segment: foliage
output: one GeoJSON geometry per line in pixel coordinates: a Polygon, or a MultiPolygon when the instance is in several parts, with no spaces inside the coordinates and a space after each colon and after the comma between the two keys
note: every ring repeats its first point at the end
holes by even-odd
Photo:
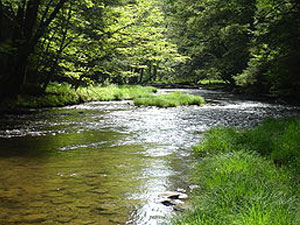
{"type": "Polygon", "coordinates": [[[248,64],[248,68],[242,73],[236,76],[237,84],[244,86],[254,86],[258,87],[263,91],[268,92],[276,96],[298,97],[299,93],[300,81],[299,76],[300,72],[299,68],[300,32],[299,26],[300,22],[299,16],[300,10],[300,5],[299,1],[293,0],[285,0],[273,1],[259,0],[257,3],[257,10],[255,16],[256,23],[250,51],[251,53],[251,58],[248,64]]]}
{"type": "Polygon", "coordinates": [[[264,0],[205,0],[201,1],[191,0],[100,0],[81,0],[77,1],[63,0],[47,0],[43,1],[25,0],[2,0],[0,6],[0,100],[20,94],[31,94],[26,87],[36,87],[37,93],[45,91],[49,82],[66,82],[75,87],[110,83],[121,84],[134,84],[152,82],[159,80],[191,79],[196,85],[199,80],[207,79],[211,80],[220,79],[233,87],[237,85],[276,96],[298,97],[300,88],[299,67],[300,37],[300,4],[298,0],[280,0],[276,1],[264,0]]]}
{"type": "Polygon", "coordinates": [[[108,39],[108,43],[114,50],[108,66],[111,65],[112,76],[124,78],[129,77],[129,81],[142,82],[150,80],[156,80],[160,76],[171,71],[174,64],[179,63],[184,61],[186,57],[181,56],[177,51],[176,45],[172,44],[166,37],[167,29],[165,26],[163,13],[161,9],[161,2],[156,0],[149,1],[143,0],[139,0],[134,4],[130,4],[113,9],[119,14],[118,22],[111,27],[111,29],[118,30],[122,30],[122,32],[116,33],[108,39]]]}
{"type": "Polygon", "coordinates": [[[180,51],[191,57],[191,61],[184,67],[188,72],[187,76],[195,74],[198,79],[208,78],[209,79],[221,79],[232,84],[234,83],[232,76],[243,71],[246,68],[249,55],[248,48],[251,36],[250,34],[253,22],[253,16],[255,9],[255,1],[230,0],[230,1],[213,0],[197,1],[170,1],[170,16],[175,34],[173,38],[177,41],[180,51]]]}
{"type": "Polygon", "coordinates": [[[138,98],[134,100],[134,104],[137,106],[147,106],[168,107],[173,107],[185,105],[185,106],[194,105],[201,105],[205,103],[204,99],[201,97],[187,94],[183,94],[183,93],[179,91],[177,91],[167,94],[163,94],[151,96],[144,98],[138,98]]]}
{"type": "Polygon", "coordinates": [[[165,5],[171,31],[170,37],[177,45],[181,53],[192,59],[177,69],[185,77],[190,76],[197,80],[202,79],[222,79],[232,85],[242,86],[244,90],[249,90],[276,96],[283,96],[290,99],[299,97],[300,91],[299,68],[300,60],[299,52],[300,46],[300,21],[299,17],[300,11],[300,3],[296,0],[280,0],[276,1],[264,0],[230,0],[226,1],[218,0],[206,0],[202,1],[190,0],[179,1],[175,0],[168,0],[165,5]]]}
{"type": "Polygon", "coordinates": [[[0,47],[1,67],[0,82],[4,86],[0,90],[0,98],[10,96],[4,85],[8,83],[16,88],[10,95],[27,94],[25,86],[34,85],[45,91],[49,82],[53,81],[70,83],[73,87],[86,86],[92,84],[114,83],[121,84],[128,83],[133,84],[146,82],[148,80],[154,80],[171,72],[175,64],[183,62],[186,58],[181,56],[177,51],[176,45],[170,42],[166,35],[168,31],[164,19],[161,1],[157,0],[146,1],[142,0],[133,1],[125,0],[82,0],[74,2],[67,0],[58,0],[36,1],[31,0],[17,1],[6,1],[0,3],[0,12],[1,19],[0,30],[7,30],[7,33],[0,32],[0,47]],[[21,64],[17,68],[12,64],[21,64]]]}
{"type": "Polygon", "coordinates": [[[10,96],[14,96],[20,93],[27,77],[27,74],[33,70],[35,63],[31,57],[35,52],[35,48],[37,47],[40,40],[47,32],[49,27],[62,9],[69,0],[60,0],[38,1],[30,0],[18,1],[3,0],[5,1],[0,1],[0,47],[1,51],[0,58],[0,65],[1,69],[0,74],[0,98],[10,96]]]}

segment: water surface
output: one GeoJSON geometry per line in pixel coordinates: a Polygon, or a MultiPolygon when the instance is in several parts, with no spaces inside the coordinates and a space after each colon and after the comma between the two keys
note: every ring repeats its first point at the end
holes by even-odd
{"type": "Polygon", "coordinates": [[[216,100],[215,102],[201,107],[196,106],[161,109],[154,107],[134,107],[130,101],[112,102],[94,102],[68,107],[52,109],[30,110],[17,113],[0,115],[0,224],[70,224],[74,225],[91,224],[109,225],[118,224],[135,224],[146,225],[166,224],[174,212],[173,207],[161,204],[159,194],[166,191],[189,190],[188,174],[195,159],[191,155],[191,146],[198,142],[204,131],[211,127],[222,125],[246,127],[253,126],[266,117],[279,118],[299,114],[299,108],[243,99],[227,93],[194,89],[184,91],[216,100]]]}

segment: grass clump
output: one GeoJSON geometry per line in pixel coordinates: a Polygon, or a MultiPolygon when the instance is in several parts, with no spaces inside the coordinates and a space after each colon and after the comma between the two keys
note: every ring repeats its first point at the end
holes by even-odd
{"type": "Polygon", "coordinates": [[[194,147],[195,152],[200,155],[215,154],[220,152],[225,153],[243,149],[260,153],[262,155],[267,156],[276,163],[280,165],[284,165],[300,173],[300,118],[292,117],[294,118],[289,118],[280,120],[270,119],[265,121],[255,128],[249,129],[244,129],[220,127],[214,128],[208,131],[205,135],[205,139],[201,144],[194,147]]]}
{"type": "Polygon", "coordinates": [[[230,224],[243,225],[297,225],[297,214],[299,207],[291,178],[289,172],[283,169],[279,169],[270,161],[254,153],[243,151],[238,151],[214,155],[210,157],[205,157],[196,167],[194,176],[194,183],[198,184],[200,187],[194,195],[195,210],[188,212],[182,217],[172,224],[207,225],[226,225],[230,224]]]}
{"type": "Polygon", "coordinates": [[[84,102],[95,101],[125,100],[137,98],[150,96],[152,93],[157,91],[157,89],[153,87],[145,87],[137,85],[122,85],[124,86],[111,85],[104,87],[97,86],[89,87],[79,87],[76,91],[70,84],[64,83],[50,83],[50,85],[48,86],[44,95],[38,97],[32,96],[19,96],[16,102],[15,101],[15,106],[20,107],[31,107],[36,108],[41,107],[45,107],[62,106],[76,104],[84,102]]]}
{"type": "Polygon", "coordinates": [[[187,94],[183,94],[183,93],[179,91],[177,91],[167,94],[163,94],[150,96],[142,98],[138,98],[134,100],[134,104],[137,106],[147,106],[168,107],[173,107],[185,105],[185,106],[194,105],[201,105],[205,103],[204,99],[201,97],[187,94]]]}
{"type": "Polygon", "coordinates": [[[193,194],[194,209],[182,215],[175,220],[173,224],[225,225],[229,224],[244,225],[294,225],[299,224],[299,194],[300,188],[299,184],[300,162],[300,118],[294,117],[280,120],[270,119],[251,129],[244,129],[220,127],[214,128],[206,132],[205,137],[201,144],[195,146],[194,151],[201,158],[195,167],[192,177],[192,182],[200,187],[193,194]]]}
{"type": "Polygon", "coordinates": [[[23,95],[18,97],[15,103],[16,108],[17,107],[29,107],[33,108],[44,107],[61,106],[75,104],[79,102],[79,97],[75,90],[69,84],[65,83],[50,83],[50,84],[47,88],[45,94],[38,96],[23,95]]]}
{"type": "Polygon", "coordinates": [[[81,87],[76,91],[77,93],[84,102],[89,101],[101,101],[122,100],[130,100],[135,98],[146,97],[157,91],[157,89],[153,87],[146,86],[146,87],[138,85],[124,85],[120,86],[114,85],[110,85],[106,87],[95,86],[95,87],[84,88],[86,87],[81,87]]]}

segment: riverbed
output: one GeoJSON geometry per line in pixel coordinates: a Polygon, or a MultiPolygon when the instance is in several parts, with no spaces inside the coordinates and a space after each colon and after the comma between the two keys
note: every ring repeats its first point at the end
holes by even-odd
{"type": "MultiPolygon", "coordinates": [[[[223,126],[253,127],[267,117],[277,118],[300,115],[300,108],[252,100],[220,91],[210,91],[202,89],[182,90],[212,100],[208,105],[161,109],[154,107],[134,107],[131,101],[95,102],[59,108],[31,110],[2,114],[0,120],[0,224],[6,225],[13,224],[64,224],[81,225],[85,224],[114,225],[118,224],[149,225],[166,224],[176,212],[173,207],[162,204],[160,194],[169,191],[191,192],[188,176],[195,160],[191,152],[191,147],[203,137],[203,132],[212,127],[223,126]]],[[[173,90],[160,90],[161,93],[173,90]]]]}

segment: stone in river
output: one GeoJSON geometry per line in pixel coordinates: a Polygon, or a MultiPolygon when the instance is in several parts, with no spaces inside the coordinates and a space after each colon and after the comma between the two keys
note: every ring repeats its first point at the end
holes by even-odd
{"type": "Polygon", "coordinates": [[[167,191],[169,192],[165,192],[158,195],[161,197],[163,197],[171,199],[184,199],[188,198],[188,195],[187,195],[183,193],[177,192],[173,192],[167,191]]]}
{"type": "Polygon", "coordinates": [[[179,204],[183,204],[184,203],[180,200],[176,199],[166,199],[160,202],[162,203],[162,204],[166,206],[174,206],[179,204]]]}

